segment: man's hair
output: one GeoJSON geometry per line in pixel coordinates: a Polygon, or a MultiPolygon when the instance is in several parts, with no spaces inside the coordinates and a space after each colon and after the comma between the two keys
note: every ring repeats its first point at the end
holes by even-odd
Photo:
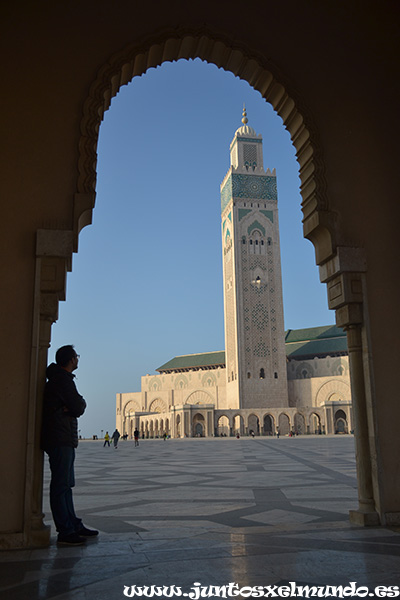
{"type": "Polygon", "coordinates": [[[58,349],[55,356],[57,365],[64,367],[76,356],[76,353],[73,345],[67,345],[58,349]]]}

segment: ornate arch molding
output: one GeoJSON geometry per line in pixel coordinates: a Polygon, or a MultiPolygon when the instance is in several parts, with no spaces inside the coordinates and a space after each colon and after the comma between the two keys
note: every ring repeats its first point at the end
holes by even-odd
{"type": "Polygon", "coordinates": [[[196,390],[189,395],[184,402],[184,404],[193,405],[200,404],[198,405],[207,404],[214,404],[215,402],[212,396],[208,393],[202,390],[196,390]]]}
{"type": "Polygon", "coordinates": [[[126,403],[123,407],[122,413],[123,412],[124,417],[128,416],[130,412],[138,412],[142,409],[141,408],[138,402],[134,400],[130,399],[126,403]]]}
{"type": "Polygon", "coordinates": [[[351,400],[351,392],[350,385],[346,382],[342,380],[335,379],[331,379],[321,385],[316,394],[316,406],[319,408],[327,403],[333,394],[339,394],[343,399],[343,403],[349,403],[351,400]]]}
{"type": "Polygon", "coordinates": [[[74,231],[76,248],[79,230],[91,223],[95,197],[97,152],[97,143],[100,124],[106,111],[121,87],[127,84],[135,77],[143,75],[149,68],[159,66],[164,62],[198,58],[231,72],[236,76],[245,80],[269,102],[281,118],[285,127],[290,133],[295,148],[300,170],[302,205],[304,216],[304,235],[314,243],[318,265],[334,255],[335,245],[335,217],[328,209],[321,145],[318,141],[316,128],[312,123],[312,117],[302,105],[300,96],[292,89],[282,73],[269,61],[240,44],[208,30],[184,30],[163,31],[158,35],[127,47],[113,56],[100,70],[90,89],[88,98],[84,104],[79,147],[79,175],[74,207],[74,231]]]}
{"type": "Polygon", "coordinates": [[[149,412],[158,413],[163,413],[167,412],[167,406],[165,402],[165,401],[160,398],[155,398],[150,404],[149,408],[149,412]]]}

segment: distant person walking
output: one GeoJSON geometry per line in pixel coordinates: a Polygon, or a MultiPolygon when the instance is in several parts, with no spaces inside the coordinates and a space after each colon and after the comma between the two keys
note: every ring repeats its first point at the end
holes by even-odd
{"type": "Polygon", "coordinates": [[[58,544],[81,545],[86,542],[86,538],[96,536],[99,532],[85,527],[81,519],[76,516],[73,501],[72,489],[75,485],[74,472],[75,449],[78,445],[78,423],[77,418],[83,414],[86,408],[86,403],[83,397],[79,394],[75,385],[73,371],[77,369],[79,356],[71,344],[58,349],[56,353],[56,362],[49,365],[46,371],[47,380],[44,391],[42,434],[42,449],[48,454],[51,473],[50,492],[50,504],[54,522],[58,533],[58,544]]]}
{"type": "Polygon", "coordinates": [[[120,439],[120,434],[118,430],[119,429],[116,429],[111,437],[112,437],[114,448],[115,449],[117,449],[118,445],[119,437],[120,439]]]}
{"type": "Polygon", "coordinates": [[[104,441],[105,439],[103,446],[104,447],[105,447],[107,443],[109,448],[110,446],[110,437],[108,432],[107,431],[104,437],[104,441]]]}
{"type": "Polygon", "coordinates": [[[139,432],[137,428],[135,428],[134,433],[134,437],[135,447],[138,446],[139,446],[139,432]]]}

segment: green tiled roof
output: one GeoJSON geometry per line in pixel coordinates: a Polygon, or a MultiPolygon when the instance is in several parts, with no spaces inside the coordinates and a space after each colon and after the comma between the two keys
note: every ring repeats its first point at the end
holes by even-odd
{"type": "Polygon", "coordinates": [[[221,351],[214,352],[178,356],[172,359],[160,367],[155,370],[161,372],[175,371],[199,368],[224,367],[225,365],[225,352],[221,351]]]}
{"type": "MultiPolygon", "coordinates": [[[[347,354],[347,340],[345,332],[341,329],[334,326],[324,326],[311,328],[292,330],[288,330],[285,335],[285,347],[287,357],[296,359],[307,358],[313,358],[317,356],[321,356],[343,354],[347,354]]],[[[164,373],[201,368],[225,367],[225,351],[218,351],[214,352],[177,356],[155,370],[159,372],[164,373]]]]}
{"type": "Polygon", "coordinates": [[[285,335],[285,344],[287,356],[291,358],[312,358],[316,356],[321,356],[347,353],[347,340],[345,332],[341,329],[335,326],[325,326],[312,328],[293,330],[288,330],[285,335]]]}
{"type": "Polygon", "coordinates": [[[342,329],[337,327],[334,325],[328,325],[330,326],[325,326],[293,330],[289,329],[285,334],[285,343],[316,340],[342,337],[346,337],[345,333],[342,329]]]}

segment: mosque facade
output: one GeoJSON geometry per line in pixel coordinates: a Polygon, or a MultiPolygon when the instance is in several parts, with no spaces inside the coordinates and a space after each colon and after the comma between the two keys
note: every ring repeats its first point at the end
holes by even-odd
{"type": "Polygon", "coordinates": [[[284,331],[276,171],[264,170],[262,137],[249,124],[244,110],[242,125],[236,132],[230,147],[230,167],[221,185],[221,219],[224,299],[225,351],[196,354],[175,357],[157,369],[157,374],[141,377],[141,392],[118,393],[116,399],[116,425],[120,432],[131,437],[136,427],[144,438],[163,437],[198,437],[242,435],[272,435],[348,433],[353,429],[347,343],[345,332],[334,326],[284,331]]]}

